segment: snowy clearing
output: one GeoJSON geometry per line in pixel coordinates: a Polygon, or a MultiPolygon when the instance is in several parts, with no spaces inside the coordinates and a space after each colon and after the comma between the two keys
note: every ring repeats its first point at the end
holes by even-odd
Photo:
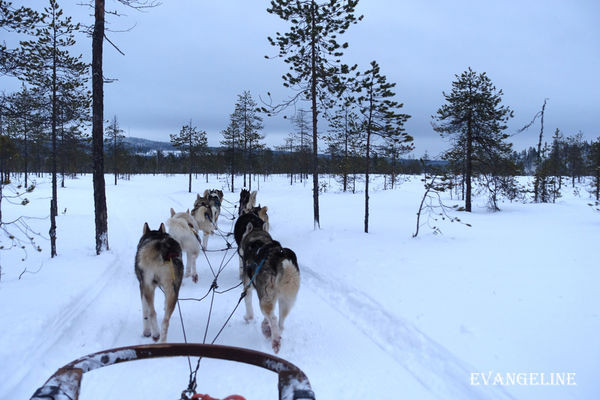
{"type": "MultiPolygon", "coordinates": [[[[340,193],[333,179],[321,178],[328,183],[328,192],[321,195],[321,230],[313,231],[311,182],[291,186],[285,175],[261,179],[257,202],[268,206],[272,236],[297,253],[302,281],[297,301],[286,322],[280,355],[305,371],[318,399],[595,399],[600,393],[600,354],[599,267],[595,250],[600,240],[600,215],[589,206],[586,190],[576,197],[570,187],[556,204],[502,203],[502,212],[490,213],[483,198],[476,199],[473,213],[460,216],[473,227],[442,221],[443,235],[435,235],[426,226],[414,240],[415,215],[423,190],[419,177],[409,177],[395,190],[382,190],[383,178],[376,178],[371,199],[370,234],[363,234],[364,193],[340,193]],[[472,386],[471,373],[576,373],[576,386],[472,386]]],[[[110,251],[95,257],[92,185],[90,175],[66,181],[66,188],[59,190],[58,257],[50,260],[47,240],[38,240],[45,252],[38,254],[28,248],[28,259],[22,263],[20,251],[0,252],[3,276],[0,282],[0,375],[4,378],[0,390],[1,399],[28,399],[60,366],[89,353],[120,346],[152,343],[142,336],[141,300],[132,264],[144,221],[155,229],[170,216],[169,208],[184,212],[205,188],[224,188],[224,177],[193,180],[194,193],[187,193],[187,176],[134,176],[113,186],[107,176],[110,251]]],[[[188,382],[189,369],[185,357],[120,364],[85,374],[80,399],[177,399],[188,382]]],[[[200,364],[197,391],[217,397],[238,393],[250,400],[276,398],[276,374],[246,365],[205,359],[200,364]]],[[[272,353],[270,343],[261,334],[262,315],[254,298],[255,320],[245,324],[243,302],[216,342],[272,353]]],[[[51,186],[46,178],[39,180],[26,208],[3,203],[3,220],[19,216],[48,217],[51,186]]],[[[202,342],[210,305],[210,297],[200,302],[180,301],[188,342],[202,342]]],[[[241,288],[216,295],[206,342],[213,339],[237,303],[241,288]]],[[[199,284],[185,277],[179,298],[201,297],[214,280],[204,255],[198,257],[199,284]]],[[[238,284],[238,261],[235,255],[218,279],[219,290],[238,284]]],[[[185,341],[177,309],[170,321],[169,342],[185,341]]],[[[30,225],[47,236],[48,220],[29,220],[30,225]]],[[[219,219],[219,228],[229,233],[232,222],[225,211],[219,219]]],[[[209,239],[209,249],[224,248],[224,239],[215,235],[209,239]]],[[[222,252],[207,253],[212,265],[218,267],[224,258],[222,252]]],[[[225,191],[225,199],[235,203],[240,195],[225,191]]],[[[157,312],[162,317],[162,294],[157,292],[157,312]]]]}

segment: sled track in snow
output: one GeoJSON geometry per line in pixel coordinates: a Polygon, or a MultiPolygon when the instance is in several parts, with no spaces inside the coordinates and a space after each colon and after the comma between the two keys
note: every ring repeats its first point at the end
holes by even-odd
{"type": "Polygon", "coordinates": [[[470,373],[478,371],[459,359],[448,350],[430,338],[409,322],[390,314],[383,306],[368,295],[353,287],[346,286],[342,283],[327,280],[309,267],[301,265],[301,273],[315,293],[346,318],[386,353],[390,355],[422,385],[436,397],[443,399],[515,399],[506,390],[497,386],[470,386],[470,373]]]}
{"type": "MultiPolygon", "coordinates": [[[[37,361],[32,364],[43,364],[45,355],[54,347],[58,344],[65,335],[71,335],[74,333],[69,329],[77,324],[75,323],[97,299],[108,285],[120,266],[119,257],[116,255],[112,266],[103,273],[100,279],[81,292],[82,294],[74,298],[64,307],[62,311],[50,319],[44,329],[45,335],[38,346],[28,354],[24,354],[23,358],[37,361]]],[[[26,363],[20,368],[15,370],[12,376],[6,377],[3,385],[7,394],[16,388],[30,372],[29,367],[32,363],[26,363]]]]}

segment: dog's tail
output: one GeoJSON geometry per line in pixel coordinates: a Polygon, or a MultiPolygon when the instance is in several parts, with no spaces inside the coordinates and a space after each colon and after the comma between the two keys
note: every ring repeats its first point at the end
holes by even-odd
{"type": "Polygon", "coordinates": [[[282,250],[282,254],[284,258],[289,260],[294,265],[296,269],[299,269],[296,255],[291,249],[287,248],[283,248],[282,250]]]}
{"type": "Polygon", "coordinates": [[[299,289],[300,282],[299,269],[296,256],[294,252],[287,248],[281,250],[280,269],[277,274],[278,282],[278,286],[280,289],[280,293],[287,297],[292,304],[296,296],[299,289]]]}

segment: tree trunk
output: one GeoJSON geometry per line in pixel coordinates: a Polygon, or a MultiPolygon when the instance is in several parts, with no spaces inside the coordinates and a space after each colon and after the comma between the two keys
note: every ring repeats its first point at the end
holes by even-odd
{"type": "Polygon", "coordinates": [[[311,89],[312,111],[313,139],[313,198],[314,220],[314,229],[320,229],[319,212],[319,195],[318,172],[318,146],[317,123],[317,90],[316,74],[316,45],[315,8],[315,2],[312,3],[311,33],[312,37],[311,44],[311,89]]]}
{"type": "Polygon", "coordinates": [[[231,190],[233,194],[235,192],[234,185],[234,176],[235,172],[234,168],[235,156],[235,136],[233,136],[232,143],[232,152],[231,171],[231,190]]]}
{"type": "Polygon", "coordinates": [[[188,185],[188,192],[191,193],[192,189],[192,156],[190,151],[189,157],[188,170],[189,174],[188,185]]]}
{"type": "MultiPolygon", "coordinates": [[[[117,176],[118,175],[117,168],[117,151],[116,147],[117,143],[117,136],[118,132],[115,132],[115,134],[113,142],[113,165],[114,183],[115,187],[117,184],[117,176]]],[[[117,130],[116,127],[116,122],[115,125],[115,131],[117,130]]]]}
{"type": "MultiPolygon", "coordinates": [[[[537,166],[538,172],[541,167],[542,162],[541,153],[542,140],[543,136],[544,122],[544,115],[546,103],[546,98],[542,107],[541,116],[541,124],[538,144],[537,151],[537,166]]],[[[536,179],[534,182],[534,202],[538,202],[539,198],[540,186],[539,188],[540,183],[540,179],[536,179]]]]}
{"type": "Polygon", "coordinates": [[[471,203],[472,189],[471,185],[472,173],[472,143],[473,139],[472,130],[472,122],[470,116],[467,125],[467,140],[466,163],[466,169],[465,174],[466,186],[465,205],[465,209],[467,212],[471,212],[471,203]]]}
{"type": "Polygon", "coordinates": [[[61,120],[61,141],[60,145],[61,159],[61,188],[65,188],[65,164],[66,164],[64,137],[64,114],[61,120]]]}
{"type": "MultiPolygon", "coordinates": [[[[599,166],[596,170],[596,181],[595,196],[597,201],[600,200],[600,168],[599,166]]],[[[1,222],[1,217],[0,220],[1,222]]]]}
{"type": "Polygon", "coordinates": [[[365,205],[364,228],[364,232],[368,234],[369,212],[369,184],[370,162],[370,138],[371,134],[370,125],[370,121],[367,128],[366,159],[365,186],[365,205]]]}
{"type": "Polygon", "coordinates": [[[53,46],[52,85],[52,100],[51,133],[52,151],[51,158],[52,180],[52,197],[50,209],[50,216],[51,224],[49,233],[51,244],[51,256],[52,258],[57,255],[56,248],[56,227],[57,205],[57,131],[57,114],[58,110],[57,99],[57,49],[56,45],[57,41],[56,32],[56,27],[54,27],[53,46]]]}
{"type": "Polygon", "coordinates": [[[28,157],[29,159],[27,141],[28,140],[27,135],[27,129],[25,129],[24,132],[24,150],[25,162],[24,166],[25,172],[25,188],[29,187],[28,186],[28,157]]]}
{"type": "Polygon", "coordinates": [[[103,77],[102,66],[105,12],[105,0],[95,0],[95,21],[92,42],[92,79],[93,101],[92,110],[93,118],[92,134],[93,150],[92,154],[93,162],[93,176],[95,219],[95,228],[96,254],[98,255],[104,250],[109,250],[108,237],[107,210],[105,189],[104,168],[103,133],[103,77]]]}

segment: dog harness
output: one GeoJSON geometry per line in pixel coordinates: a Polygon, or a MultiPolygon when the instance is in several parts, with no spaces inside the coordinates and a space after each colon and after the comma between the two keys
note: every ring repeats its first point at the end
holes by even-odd
{"type": "Polygon", "coordinates": [[[265,262],[272,254],[272,249],[275,247],[279,247],[278,253],[283,254],[283,250],[280,243],[277,241],[273,241],[268,243],[260,245],[254,252],[253,257],[248,256],[244,257],[244,261],[245,267],[246,272],[251,279],[249,285],[251,284],[256,288],[254,281],[260,270],[263,266],[265,262]],[[251,263],[251,265],[246,267],[247,262],[251,263]],[[255,261],[260,259],[260,262],[255,261]]]}
{"type": "MultiPolygon", "coordinates": [[[[212,397],[207,394],[196,394],[191,397],[191,399],[206,400],[220,400],[212,397]]],[[[246,400],[243,396],[237,395],[231,395],[224,398],[222,400],[246,400]]]]}

